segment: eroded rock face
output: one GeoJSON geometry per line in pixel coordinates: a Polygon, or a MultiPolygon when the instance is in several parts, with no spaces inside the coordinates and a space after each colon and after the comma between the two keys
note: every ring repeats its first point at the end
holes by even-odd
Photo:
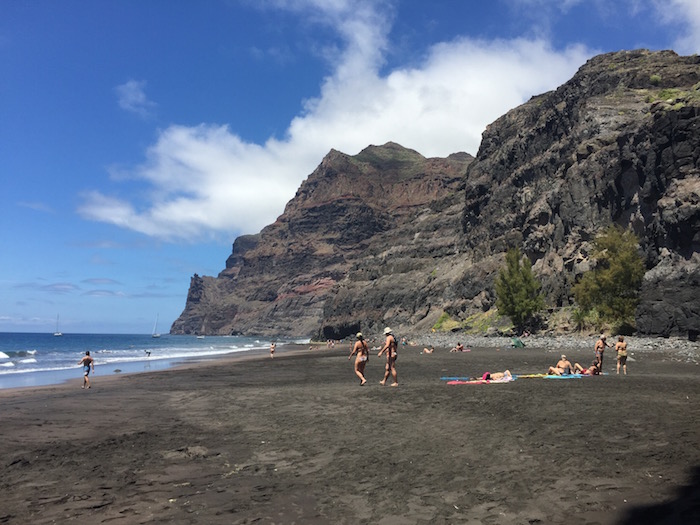
{"type": "Polygon", "coordinates": [[[646,334],[686,335],[698,312],[697,261],[694,256],[700,249],[700,83],[700,57],[679,57],[671,52],[634,51],[603,55],[590,60],[571,80],[553,92],[534,98],[487,127],[477,159],[468,170],[463,225],[468,249],[486,256],[502,252],[510,245],[520,245],[531,260],[552,306],[569,305],[571,283],[592,265],[587,256],[596,232],[612,222],[632,228],[641,240],[641,245],[649,271],[658,266],[662,249],[670,255],[669,271],[645,279],[638,314],[638,330],[646,334]],[[682,284],[687,293],[675,294],[671,291],[682,284]]]}
{"type": "MultiPolygon", "coordinates": [[[[427,159],[414,151],[390,143],[380,147],[370,146],[354,157],[332,150],[300,188],[277,221],[254,236],[243,236],[236,239],[225,269],[215,278],[194,276],[185,310],[172,327],[172,333],[248,334],[334,337],[342,337],[383,319],[385,306],[381,298],[366,288],[383,276],[398,280],[400,272],[424,266],[419,261],[422,256],[430,261],[443,253],[433,237],[433,230],[443,223],[444,208],[450,208],[450,246],[459,242],[463,179],[466,168],[474,158],[466,154],[455,154],[446,159],[427,159]],[[406,235],[411,236],[410,242],[423,247],[424,254],[415,252],[401,258],[391,257],[395,244],[403,247],[406,235]],[[349,306],[342,300],[348,290],[352,293],[349,306]],[[415,222],[415,232],[407,233],[405,228],[415,222]],[[428,235],[417,240],[425,227],[428,235]],[[356,302],[363,302],[360,309],[353,307],[356,302]]],[[[409,295],[415,295],[415,286],[409,281],[402,286],[411,288],[409,295]]]]}
{"type": "Polygon", "coordinates": [[[634,51],[602,55],[589,60],[569,82],[552,92],[535,97],[487,127],[476,160],[464,153],[431,160],[395,144],[368,148],[354,157],[332,150],[300,188],[277,221],[256,235],[239,237],[219,277],[193,277],[185,311],[172,327],[171,333],[290,335],[342,338],[358,330],[378,333],[387,324],[406,334],[428,330],[444,311],[457,320],[494,308],[493,282],[509,247],[519,246],[530,259],[551,307],[571,305],[570,285],[596,263],[588,257],[595,233],[612,222],[631,227],[640,238],[647,267],[636,321],[642,334],[697,336],[700,307],[698,254],[700,246],[700,57],[680,57],[671,52],[634,51]]]}

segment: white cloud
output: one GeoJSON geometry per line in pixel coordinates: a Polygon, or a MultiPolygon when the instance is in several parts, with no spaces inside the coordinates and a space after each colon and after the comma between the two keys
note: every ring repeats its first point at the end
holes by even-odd
{"type": "Polygon", "coordinates": [[[143,117],[149,116],[152,110],[155,108],[156,104],[151,101],[149,101],[145,93],[146,81],[129,80],[124,84],[117,86],[115,89],[118,99],[118,103],[121,108],[125,110],[143,117]]]}
{"type": "Polygon", "coordinates": [[[256,232],[276,219],[301,183],[332,147],[353,155],[368,145],[394,141],[428,156],[445,156],[461,150],[476,154],[484,128],[493,120],[532,96],[554,88],[570,78],[577,68],[593,53],[577,45],[562,51],[552,49],[543,39],[519,39],[487,42],[465,38],[433,45],[420,65],[381,73],[393,13],[369,1],[276,0],[268,3],[304,14],[312,11],[317,20],[332,26],[344,40],[344,48],[329,51],[335,71],[322,81],[319,96],[306,101],[301,112],[290,124],[284,139],[271,139],[262,145],[245,142],[225,126],[206,124],[195,127],[172,126],[162,131],[156,143],[147,151],[147,161],[130,175],[148,183],[150,191],[133,202],[94,192],[86,194],[79,213],[89,219],[107,222],[152,236],[168,239],[186,239],[256,232]]]}
{"type": "Polygon", "coordinates": [[[654,0],[654,5],[659,16],[664,23],[678,25],[682,28],[681,33],[673,44],[673,49],[680,54],[693,54],[700,53],[700,1],[696,0],[654,0]]]}

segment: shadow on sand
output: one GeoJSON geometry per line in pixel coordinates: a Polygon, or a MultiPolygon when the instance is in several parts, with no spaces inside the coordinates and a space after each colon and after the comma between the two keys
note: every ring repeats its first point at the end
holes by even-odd
{"type": "Polygon", "coordinates": [[[683,525],[700,524],[700,467],[696,466],[692,471],[692,476],[689,484],[678,488],[675,499],[662,503],[632,508],[618,525],[683,525]]]}

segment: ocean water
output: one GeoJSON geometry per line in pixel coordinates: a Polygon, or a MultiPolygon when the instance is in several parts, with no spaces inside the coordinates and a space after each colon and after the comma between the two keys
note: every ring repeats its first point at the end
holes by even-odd
{"type": "MultiPolygon", "coordinates": [[[[81,381],[82,369],[77,364],[87,350],[95,360],[95,376],[161,370],[189,360],[213,359],[234,353],[258,351],[269,348],[270,341],[259,338],[236,336],[210,336],[204,337],[163,335],[159,338],[154,338],[150,335],[100,334],[67,334],[57,337],[50,333],[0,333],[0,389],[55,384],[74,379],[81,381]]],[[[279,345],[295,342],[304,342],[275,338],[279,345]]]]}

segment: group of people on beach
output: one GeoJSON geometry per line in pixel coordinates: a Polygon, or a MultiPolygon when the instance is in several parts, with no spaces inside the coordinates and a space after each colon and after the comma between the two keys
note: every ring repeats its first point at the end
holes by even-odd
{"type": "MultiPolygon", "coordinates": [[[[563,353],[560,359],[555,366],[549,367],[547,374],[562,376],[574,374],[591,375],[597,375],[602,374],[605,348],[613,346],[608,344],[606,335],[601,335],[594,347],[595,358],[588,368],[583,368],[579,363],[571,364],[563,353]]],[[[624,374],[627,375],[627,344],[624,340],[624,337],[620,335],[617,342],[614,347],[616,352],[617,362],[616,370],[619,375],[621,367],[624,374]]]]}
{"type": "MultiPolygon", "coordinates": [[[[398,344],[391,328],[387,327],[384,330],[385,341],[377,356],[381,357],[386,354],[385,370],[383,378],[379,383],[384,386],[391,375],[393,381],[390,386],[394,387],[398,386],[398,377],[396,367],[397,354],[398,344]]],[[[348,361],[355,355],[354,371],[360,380],[360,386],[364,386],[367,382],[365,375],[365,369],[369,359],[370,348],[362,333],[358,331],[352,351],[348,357],[348,361]]]]}

